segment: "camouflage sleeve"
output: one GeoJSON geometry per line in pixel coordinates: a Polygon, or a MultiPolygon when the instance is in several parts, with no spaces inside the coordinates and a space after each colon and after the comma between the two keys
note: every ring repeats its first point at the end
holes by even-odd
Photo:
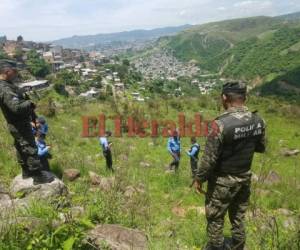
{"type": "Polygon", "coordinates": [[[219,121],[215,121],[213,126],[210,130],[206,143],[204,154],[198,167],[195,179],[203,183],[203,182],[207,181],[216,166],[219,157],[221,152],[222,139],[223,133],[223,126],[219,121]]]}
{"type": "Polygon", "coordinates": [[[255,146],[255,152],[260,153],[264,153],[266,150],[267,141],[266,136],[266,123],[263,119],[262,134],[260,138],[257,142],[255,146]]]}
{"type": "Polygon", "coordinates": [[[1,91],[2,93],[2,99],[3,103],[9,110],[17,115],[23,115],[21,116],[31,115],[32,105],[31,101],[22,99],[19,98],[17,94],[14,93],[10,90],[6,90],[8,91],[1,91]]]}

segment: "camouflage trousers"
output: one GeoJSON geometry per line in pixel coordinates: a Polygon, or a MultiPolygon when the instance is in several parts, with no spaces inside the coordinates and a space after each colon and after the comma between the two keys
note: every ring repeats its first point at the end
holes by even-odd
{"type": "Polygon", "coordinates": [[[207,232],[209,240],[209,245],[216,247],[222,247],[224,242],[223,230],[224,224],[224,218],[227,212],[228,213],[232,228],[231,227],[232,238],[237,247],[233,249],[243,249],[246,239],[244,223],[245,214],[249,203],[250,194],[251,178],[238,179],[233,176],[226,176],[224,177],[219,177],[208,182],[208,187],[205,204],[207,223],[207,232]]]}
{"type": "Polygon", "coordinates": [[[10,124],[9,123],[9,128],[10,132],[14,139],[14,145],[16,149],[17,153],[17,159],[19,164],[22,168],[23,172],[28,173],[34,172],[42,169],[42,165],[40,160],[38,156],[38,152],[37,148],[30,124],[22,124],[22,126],[18,125],[17,126],[10,124]]]}
{"type": "Polygon", "coordinates": [[[196,159],[190,159],[190,163],[192,175],[193,179],[196,175],[196,174],[198,166],[198,160],[196,159]]]}

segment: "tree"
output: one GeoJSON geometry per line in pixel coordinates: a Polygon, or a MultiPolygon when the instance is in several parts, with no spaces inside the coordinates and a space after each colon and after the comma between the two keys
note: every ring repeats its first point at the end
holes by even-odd
{"type": "Polygon", "coordinates": [[[59,84],[73,86],[78,86],[79,84],[79,80],[80,78],[78,74],[77,73],[66,70],[63,70],[58,73],[57,73],[56,77],[54,81],[59,84]]]}
{"type": "Polygon", "coordinates": [[[23,53],[22,49],[18,48],[17,48],[13,57],[18,61],[23,61],[23,53]]]}
{"type": "Polygon", "coordinates": [[[1,49],[0,50],[0,59],[7,59],[10,57],[5,53],[6,52],[1,49]]]}
{"type": "Polygon", "coordinates": [[[23,37],[21,35],[17,37],[17,41],[18,43],[22,43],[23,41],[23,37]]]}
{"type": "Polygon", "coordinates": [[[130,65],[130,61],[128,59],[124,59],[122,62],[123,65],[129,67],[130,65]]]}
{"type": "Polygon", "coordinates": [[[39,54],[35,51],[37,50],[32,50],[27,53],[27,60],[26,64],[29,70],[35,77],[39,77],[43,78],[44,77],[50,73],[50,65],[46,63],[46,61],[42,58],[40,58],[39,54]]]}

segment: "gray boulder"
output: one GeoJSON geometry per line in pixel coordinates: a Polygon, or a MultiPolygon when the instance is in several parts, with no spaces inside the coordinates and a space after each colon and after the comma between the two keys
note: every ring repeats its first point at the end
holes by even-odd
{"type": "Polygon", "coordinates": [[[10,192],[0,193],[0,216],[9,217],[12,210],[27,208],[32,200],[42,200],[51,201],[51,200],[61,196],[67,195],[68,193],[67,187],[65,186],[63,182],[56,178],[53,182],[45,184],[33,185],[33,178],[23,179],[21,175],[19,175],[13,180],[10,188],[10,192]]]}
{"type": "Polygon", "coordinates": [[[57,178],[52,182],[50,183],[35,185],[33,183],[33,178],[23,179],[21,175],[19,175],[13,180],[11,185],[10,190],[11,195],[17,198],[27,198],[31,197],[39,199],[46,199],[53,198],[64,195],[67,195],[68,191],[67,188],[63,182],[57,178]]]}
{"type": "Polygon", "coordinates": [[[94,249],[102,249],[103,245],[107,246],[112,250],[144,250],[148,249],[147,244],[147,238],[145,234],[141,231],[127,228],[117,225],[99,225],[95,227],[95,228],[88,232],[86,240],[96,248],[94,249]]]}

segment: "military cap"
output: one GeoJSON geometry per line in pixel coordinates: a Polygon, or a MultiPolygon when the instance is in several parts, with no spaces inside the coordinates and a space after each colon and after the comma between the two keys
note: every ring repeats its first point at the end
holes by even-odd
{"type": "Polygon", "coordinates": [[[244,82],[236,81],[230,81],[232,82],[228,82],[223,85],[222,94],[234,93],[241,94],[246,94],[247,91],[247,87],[245,83],[244,82]]]}
{"type": "Polygon", "coordinates": [[[5,59],[1,59],[0,62],[0,70],[6,68],[16,68],[17,66],[17,65],[16,61],[5,59]]]}

